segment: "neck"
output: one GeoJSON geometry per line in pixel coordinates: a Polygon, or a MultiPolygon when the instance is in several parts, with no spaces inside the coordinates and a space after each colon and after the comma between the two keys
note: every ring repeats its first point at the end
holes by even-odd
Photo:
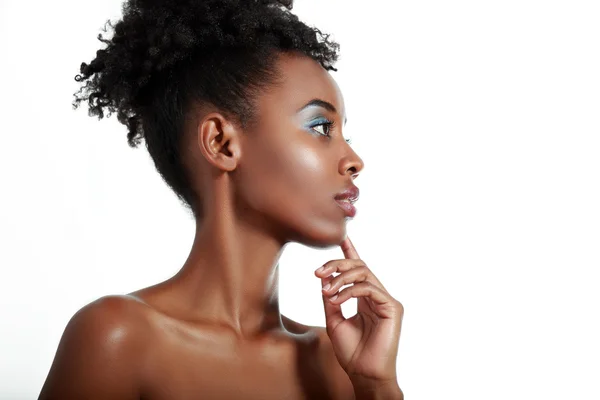
{"type": "Polygon", "coordinates": [[[191,251],[183,267],[172,279],[183,299],[187,314],[229,329],[241,339],[254,339],[266,333],[284,330],[279,307],[278,290],[279,274],[278,261],[285,245],[276,239],[273,234],[257,228],[260,224],[241,220],[225,202],[217,212],[208,213],[203,221],[197,224],[195,237],[191,251]]]}

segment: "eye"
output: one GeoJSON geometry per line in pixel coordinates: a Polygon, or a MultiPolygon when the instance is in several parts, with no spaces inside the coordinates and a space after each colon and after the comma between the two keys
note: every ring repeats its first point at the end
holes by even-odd
{"type": "MultiPolygon", "coordinates": [[[[335,124],[335,121],[325,120],[318,120],[320,121],[324,121],[311,126],[310,129],[316,132],[320,135],[328,137],[331,137],[330,133],[332,128],[335,124]],[[322,127],[322,131],[319,131],[318,129],[314,129],[318,127],[322,127]]],[[[345,140],[348,144],[352,143],[351,139],[345,139],[345,140]]]]}
{"type": "Polygon", "coordinates": [[[322,123],[315,125],[314,124],[311,128],[321,135],[325,136],[330,137],[330,133],[332,125],[334,124],[331,120],[327,122],[322,123]],[[323,131],[316,130],[317,127],[322,127],[323,131]]]}

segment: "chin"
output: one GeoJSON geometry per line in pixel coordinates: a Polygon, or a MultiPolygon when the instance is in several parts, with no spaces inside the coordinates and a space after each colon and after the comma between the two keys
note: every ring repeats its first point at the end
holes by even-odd
{"type": "Polygon", "coordinates": [[[296,231],[297,236],[293,241],[297,242],[309,247],[322,249],[339,246],[345,238],[347,233],[346,228],[346,219],[342,219],[337,224],[327,223],[313,223],[312,225],[301,230],[296,231]]]}

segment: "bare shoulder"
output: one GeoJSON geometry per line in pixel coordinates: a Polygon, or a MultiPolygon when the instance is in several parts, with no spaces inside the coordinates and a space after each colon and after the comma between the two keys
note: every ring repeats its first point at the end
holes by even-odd
{"type": "Polygon", "coordinates": [[[60,340],[57,351],[48,375],[40,394],[40,399],[52,399],[56,398],[67,399],[84,398],[88,399],[105,398],[138,399],[141,380],[140,373],[149,340],[147,333],[151,331],[148,320],[144,314],[144,305],[132,297],[124,295],[108,295],[100,298],[84,306],[71,317],[60,340]]]}

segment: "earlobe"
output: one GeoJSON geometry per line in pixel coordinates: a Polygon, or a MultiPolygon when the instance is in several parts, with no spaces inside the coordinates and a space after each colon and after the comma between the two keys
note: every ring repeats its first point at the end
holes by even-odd
{"type": "Polygon", "coordinates": [[[220,114],[216,113],[211,113],[204,118],[202,122],[198,127],[198,143],[201,152],[207,161],[218,169],[226,171],[232,171],[236,168],[240,154],[239,141],[239,133],[236,127],[232,124],[220,114]]]}

